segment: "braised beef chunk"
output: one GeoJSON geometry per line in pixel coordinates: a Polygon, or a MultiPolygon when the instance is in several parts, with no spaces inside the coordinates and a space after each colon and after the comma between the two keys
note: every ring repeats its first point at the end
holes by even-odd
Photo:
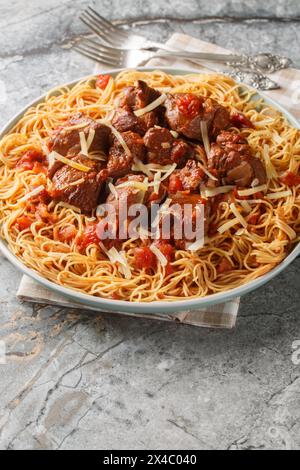
{"type": "Polygon", "coordinates": [[[177,192],[176,189],[179,188],[178,190],[193,191],[197,190],[199,188],[200,184],[204,177],[204,173],[199,163],[195,160],[189,159],[186,164],[181,170],[175,170],[171,175],[169,181],[169,188],[174,188],[174,191],[170,192],[177,192]],[[179,179],[179,185],[177,182],[179,179]]]}
{"type": "MultiPolygon", "coordinates": [[[[204,209],[203,232],[203,236],[207,233],[209,225],[210,205],[209,201],[204,202],[201,198],[201,196],[196,194],[189,194],[177,193],[170,196],[171,200],[171,203],[169,207],[171,207],[171,213],[174,219],[173,236],[175,246],[179,249],[186,249],[189,244],[194,242],[196,240],[194,239],[187,240],[184,235],[184,218],[180,217],[180,207],[182,208],[182,212],[184,215],[184,205],[192,205],[192,227],[194,232],[200,227],[196,223],[196,218],[201,217],[201,213],[196,207],[203,204],[204,209]],[[175,219],[178,219],[178,215],[182,221],[182,236],[180,236],[180,230],[175,229],[176,225],[175,219]]],[[[190,217],[188,211],[185,217],[190,217]]],[[[190,220],[187,220],[186,223],[190,222],[190,220]]]]}
{"type": "MultiPolygon", "coordinates": [[[[155,192],[153,185],[150,185],[154,178],[148,177],[148,180],[150,184],[147,190],[144,192],[142,201],[145,205],[149,207],[153,203],[158,204],[164,200],[167,195],[167,189],[164,181],[160,183],[158,193],[155,192]]],[[[122,188],[118,189],[118,185],[122,185],[127,182],[131,182],[135,181],[138,182],[143,183],[146,177],[144,174],[130,174],[122,178],[120,178],[115,182],[115,186],[118,191],[122,190],[122,188]]]]}
{"type": "Polygon", "coordinates": [[[188,144],[182,140],[174,138],[169,130],[165,128],[150,128],[144,136],[144,142],[147,149],[147,161],[150,163],[154,163],[162,165],[172,164],[175,163],[182,166],[188,158],[192,157],[194,153],[193,148],[188,144]]]}
{"type": "Polygon", "coordinates": [[[148,86],[147,83],[139,79],[136,86],[132,86],[125,88],[123,98],[121,102],[121,106],[128,106],[135,110],[138,109],[143,108],[155,100],[160,96],[160,92],[148,86]]]}
{"type": "Polygon", "coordinates": [[[258,184],[264,184],[267,180],[265,168],[260,160],[252,155],[251,150],[246,138],[242,135],[229,132],[222,132],[217,138],[216,144],[212,144],[208,162],[209,170],[217,170],[217,175],[221,184],[232,184],[243,187],[249,187],[254,180],[258,180],[258,184]]]}
{"type": "Polygon", "coordinates": [[[84,132],[86,140],[91,129],[95,130],[95,134],[89,150],[91,151],[97,151],[107,153],[109,145],[110,129],[106,126],[95,121],[88,117],[79,116],[75,116],[67,123],[65,127],[62,127],[55,131],[49,143],[49,149],[55,151],[64,156],[74,156],[79,154],[81,149],[79,132],[84,132]],[[71,127],[86,123],[86,125],[81,128],[69,129],[71,127]]]}
{"type": "MultiPolygon", "coordinates": [[[[133,182],[143,183],[146,177],[144,174],[128,174],[127,176],[117,179],[114,184],[116,190],[118,194],[118,201],[121,197],[126,199],[128,208],[133,204],[142,203],[149,207],[154,203],[158,204],[164,200],[167,194],[167,190],[164,182],[160,183],[158,194],[154,192],[153,186],[149,186],[145,192],[142,188],[134,187],[133,182]],[[128,186],[125,185],[129,182],[128,186]]],[[[110,193],[107,199],[107,202],[113,202],[113,204],[117,204],[117,201],[115,199],[114,194],[110,193]]],[[[151,177],[148,181],[151,182],[151,177]]]]}
{"type": "Polygon", "coordinates": [[[209,136],[210,136],[214,139],[223,130],[227,129],[231,124],[230,116],[229,113],[225,107],[217,104],[210,99],[206,99],[204,103],[204,119],[207,123],[209,136]]]}
{"type": "Polygon", "coordinates": [[[137,133],[143,136],[147,130],[146,123],[135,115],[129,106],[125,106],[125,107],[117,109],[112,120],[112,125],[120,132],[132,131],[137,133]]]}
{"type": "Polygon", "coordinates": [[[215,138],[222,129],[225,129],[230,126],[230,116],[227,110],[223,106],[216,104],[213,100],[198,96],[191,94],[182,94],[173,95],[169,94],[164,104],[166,108],[166,118],[170,128],[182,134],[186,137],[195,140],[202,141],[201,125],[201,121],[205,122],[207,127],[209,138],[215,138]]]}
{"type": "Polygon", "coordinates": [[[72,161],[82,164],[90,168],[90,172],[83,172],[68,165],[64,165],[55,172],[52,181],[52,188],[50,192],[51,197],[55,200],[65,202],[81,209],[82,213],[89,214],[97,205],[101,187],[101,180],[99,173],[101,166],[97,161],[88,158],[81,155],[72,157],[72,161]]]}
{"type": "Polygon", "coordinates": [[[142,138],[137,134],[133,132],[129,131],[121,134],[131,153],[130,155],[127,155],[124,148],[116,137],[113,138],[113,144],[109,151],[107,167],[108,172],[109,176],[114,177],[119,177],[125,175],[131,171],[132,162],[136,159],[143,161],[145,156],[145,147],[142,138]]]}
{"type": "MultiPolygon", "coordinates": [[[[112,219],[112,226],[114,226],[117,234],[120,235],[118,231],[120,227],[118,223],[119,219],[114,217],[115,213],[117,215],[119,211],[123,211],[123,214],[127,214],[130,207],[134,204],[140,204],[144,203],[145,197],[145,193],[140,189],[133,186],[123,186],[123,183],[135,181],[141,182],[145,179],[143,175],[135,175],[131,174],[126,177],[118,179],[115,183],[115,189],[118,195],[116,199],[115,194],[111,193],[107,196],[106,203],[114,207],[114,211],[111,209],[112,219]],[[119,187],[120,184],[123,187],[119,187]]],[[[128,228],[128,224],[133,217],[127,216],[127,226],[128,228]]],[[[122,227],[124,229],[127,227],[122,227]]]]}
{"type": "Polygon", "coordinates": [[[133,204],[142,203],[144,200],[144,192],[139,188],[134,187],[134,186],[129,184],[128,186],[124,185],[127,182],[131,182],[131,183],[135,181],[140,183],[144,181],[145,176],[140,174],[130,174],[125,177],[118,178],[114,184],[116,191],[118,195],[118,199],[116,201],[115,195],[112,193],[109,194],[106,201],[108,203],[113,203],[117,207],[120,201],[123,202],[126,200],[126,203],[128,208],[133,204]],[[120,184],[123,186],[119,188],[120,184]]]}
{"type": "Polygon", "coordinates": [[[113,125],[121,132],[130,130],[138,133],[143,136],[147,130],[153,126],[161,124],[163,120],[164,110],[163,106],[159,106],[152,111],[146,113],[139,117],[135,116],[134,111],[145,107],[154,101],[160,96],[160,92],[148,86],[145,82],[138,80],[136,86],[131,86],[125,89],[123,93],[123,98],[120,103],[121,108],[118,109],[113,120],[113,125]]]}
{"type": "MultiPolygon", "coordinates": [[[[111,192],[106,199],[106,203],[114,207],[109,211],[112,215],[112,225],[115,229],[118,237],[120,235],[119,219],[115,220],[114,215],[119,213],[122,210],[124,215],[133,204],[143,204],[150,208],[151,204],[154,203],[159,204],[165,197],[167,193],[164,185],[160,183],[159,194],[154,193],[154,188],[150,186],[146,191],[142,187],[134,186],[133,182],[143,183],[146,177],[144,174],[128,174],[128,176],[117,179],[114,184],[118,197],[116,198],[114,193],[111,192]]],[[[134,217],[134,215],[130,216],[128,215],[123,228],[128,228],[129,223],[134,217]]],[[[145,229],[148,229],[147,223],[148,219],[147,218],[145,229]]]]}

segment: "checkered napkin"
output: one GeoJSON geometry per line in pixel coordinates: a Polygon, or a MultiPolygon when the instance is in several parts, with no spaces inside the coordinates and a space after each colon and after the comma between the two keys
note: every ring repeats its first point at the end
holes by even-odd
{"type": "MultiPolygon", "coordinates": [[[[240,299],[236,298],[230,301],[195,311],[184,311],[171,314],[156,313],[152,314],[121,313],[128,316],[145,318],[168,321],[175,321],[186,324],[203,327],[224,328],[232,328],[235,324],[239,306],[240,299]]],[[[278,90],[265,92],[265,94],[273,98],[280,103],[293,114],[300,119],[300,71],[295,69],[290,69],[286,70],[282,70],[272,74],[272,78],[282,87],[278,90]]],[[[95,310],[94,308],[83,306],[45,288],[26,276],[23,276],[21,283],[18,290],[17,297],[21,300],[61,306],[83,310],[95,310]]],[[[213,44],[209,43],[181,34],[174,34],[166,44],[174,50],[183,50],[222,53],[229,51],[213,44]]],[[[152,59],[148,65],[159,67],[189,68],[198,69],[199,72],[212,73],[211,63],[202,61],[200,65],[180,59],[175,61],[173,57],[164,59],[152,59]]],[[[99,71],[100,65],[97,63],[96,72],[99,71]]]]}

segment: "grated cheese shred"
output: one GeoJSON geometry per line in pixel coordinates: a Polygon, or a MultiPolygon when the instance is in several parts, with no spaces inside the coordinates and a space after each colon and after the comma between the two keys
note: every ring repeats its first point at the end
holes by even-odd
{"type": "Polygon", "coordinates": [[[166,266],[168,264],[168,260],[167,259],[159,249],[158,247],[153,244],[152,243],[149,247],[150,249],[154,254],[155,255],[162,266],[166,266]]]}
{"type": "Polygon", "coordinates": [[[241,215],[238,209],[234,203],[231,203],[230,206],[230,208],[232,212],[239,221],[243,227],[247,228],[247,223],[243,216],[241,215]]]}
{"type": "Polygon", "coordinates": [[[49,154],[48,159],[49,157],[49,163],[53,158],[53,161],[57,160],[71,167],[80,171],[87,172],[88,172],[92,169],[91,168],[87,166],[80,163],[74,161],[66,157],[65,157],[54,151],[53,151],[49,154]]]}
{"type": "Polygon", "coordinates": [[[139,117],[153,110],[157,107],[159,106],[166,100],[167,96],[166,94],[162,94],[155,100],[154,101],[143,108],[139,109],[134,111],[134,114],[138,117],[139,117]]]}

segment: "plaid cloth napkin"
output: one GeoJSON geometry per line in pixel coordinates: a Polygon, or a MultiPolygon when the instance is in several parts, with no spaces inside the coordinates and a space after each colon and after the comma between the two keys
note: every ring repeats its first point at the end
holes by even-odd
{"type": "MultiPolygon", "coordinates": [[[[240,299],[237,298],[230,301],[200,310],[194,311],[184,311],[171,314],[155,313],[157,314],[141,314],[121,312],[123,315],[168,321],[175,321],[200,327],[225,328],[231,328],[235,326],[236,319],[239,307],[240,299]]],[[[280,103],[293,114],[300,119],[300,70],[292,69],[278,71],[271,76],[281,87],[280,89],[267,92],[264,93],[273,98],[280,103]]],[[[20,300],[67,307],[83,310],[96,310],[90,307],[83,306],[45,288],[26,276],[23,276],[17,295],[20,300]]],[[[175,33],[166,44],[175,50],[182,50],[225,53],[229,51],[216,45],[199,40],[186,35],[175,33]]],[[[199,70],[202,73],[213,73],[210,62],[203,62],[199,65],[191,62],[172,58],[164,59],[159,58],[150,60],[148,65],[156,67],[160,67],[164,66],[185,69],[191,68],[199,70]]],[[[100,66],[98,63],[94,73],[99,72],[100,66]]]]}

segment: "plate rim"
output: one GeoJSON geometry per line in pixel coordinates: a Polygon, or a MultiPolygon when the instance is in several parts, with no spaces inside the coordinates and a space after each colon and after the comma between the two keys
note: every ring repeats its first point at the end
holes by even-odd
{"type": "MultiPolygon", "coordinates": [[[[133,302],[121,300],[107,299],[80,292],[68,287],[62,286],[47,279],[21,262],[10,250],[7,244],[4,240],[0,239],[0,250],[5,257],[19,270],[45,287],[55,292],[76,302],[87,305],[97,311],[112,311],[118,313],[161,313],[165,314],[177,312],[182,312],[202,309],[214,305],[230,301],[262,286],[282,272],[300,253],[300,242],[298,242],[289,255],[278,265],[270,271],[262,276],[238,287],[225,291],[194,299],[184,299],[169,301],[133,302]]],[[[65,86],[72,87],[80,81],[96,76],[98,73],[93,73],[60,85],[59,85],[38,97],[25,106],[8,121],[0,131],[0,140],[7,133],[24,114],[27,110],[41,102],[53,91],[65,86]]],[[[119,68],[101,70],[101,73],[116,74],[126,70],[149,71],[160,70],[172,75],[181,74],[196,73],[202,75],[200,70],[189,68],[180,68],[147,66],[149,67],[138,67],[134,69],[119,68]]],[[[280,104],[271,98],[262,93],[255,90],[257,94],[263,97],[266,102],[270,104],[284,114],[291,124],[296,128],[300,129],[300,123],[293,115],[280,104]]],[[[252,88],[247,85],[240,83],[247,88],[252,88]]],[[[215,74],[222,75],[220,72],[215,74]]]]}

